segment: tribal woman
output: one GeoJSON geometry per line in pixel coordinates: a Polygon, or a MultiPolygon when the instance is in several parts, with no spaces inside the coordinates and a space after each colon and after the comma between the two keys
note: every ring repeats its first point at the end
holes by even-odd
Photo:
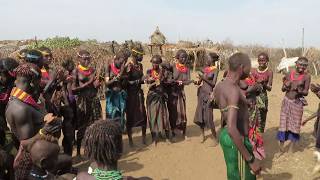
{"type": "Polygon", "coordinates": [[[215,62],[219,60],[219,58],[218,54],[214,53],[210,53],[206,55],[206,65],[203,69],[198,75],[199,80],[194,83],[199,86],[197,93],[198,99],[198,104],[196,110],[194,119],[194,123],[198,125],[200,127],[202,134],[202,142],[204,142],[206,138],[205,137],[205,133],[204,131],[205,127],[211,130],[212,136],[213,136],[214,146],[217,145],[217,140],[214,122],[213,115],[213,109],[211,105],[208,100],[209,100],[214,88],[217,80],[218,73],[218,69],[214,66],[215,62]]]}
{"type": "Polygon", "coordinates": [[[303,107],[307,105],[307,103],[304,97],[308,95],[309,88],[311,79],[311,77],[306,71],[308,64],[308,59],[304,57],[300,57],[297,61],[295,70],[290,71],[284,78],[282,89],[283,92],[285,92],[285,96],[282,102],[281,110],[280,115],[280,124],[278,133],[277,137],[280,142],[280,151],[284,153],[284,141],[289,140],[292,142],[290,147],[290,151],[293,152],[295,143],[299,141],[300,137],[300,132],[301,124],[303,113],[303,107]]]}
{"type": "Polygon", "coordinates": [[[169,117],[172,134],[173,138],[175,135],[175,129],[179,129],[182,130],[183,135],[186,139],[186,127],[187,123],[186,106],[186,98],[184,90],[184,86],[187,85],[191,84],[193,82],[190,78],[190,71],[188,67],[186,65],[188,59],[188,55],[186,51],[181,49],[179,50],[178,50],[175,57],[177,60],[177,62],[173,64],[171,68],[173,73],[173,80],[171,85],[172,87],[171,92],[168,97],[169,97],[168,103],[169,117]]]}
{"type": "Polygon", "coordinates": [[[141,86],[144,82],[143,66],[141,62],[144,54],[143,49],[141,45],[140,46],[136,45],[136,47],[133,47],[131,55],[133,57],[128,61],[126,69],[128,77],[127,94],[128,92],[126,113],[127,117],[127,130],[129,141],[130,146],[133,146],[132,133],[132,128],[137,127],[142,127],[142,143],[146,145],[146,133],[147,119],[145,107],[144,102],[144,94],[141,86]]]}
{"type": "Polygon", "coordinates": [[[243,92],[246,98],[248,103],[249,119],[249,132],[248,136],[250,141],[252,145],[253,151],[254,156],[258,159],[261,160],[265,158],[265,153],[263,145],[263,141],[260,130],[261,115],[260,113],[258,104],[257,99],[259,95],[263,90],[263,87],[261,83],[256,82],[256,79],[250,74],[248,78],[241,82],[245,84],[241,86],[246,86],[246,88],[243,88],[243,92]]]}
{"type": "Polygon", "coordinates": [[[163,82],[164,78],[162,69],[160,67],[161,62],[162,64],[162,59],[160,55],[155,55],[151,58],[152,68],[147,71],[147,76],[145,81],[149,86],[149,91],[147,97],[146,103],[147,107],[147,112],[148,120],[153,141],[154,141],[155,145],[157,144],[159,136],[161,136],[161,134],[164,130],[167,139],[170,139],[169,135],[170,125],[168,112],[167,108],[167,104],[168,96],[165,92],[163,82]]]}
{"type": "Polygon", "coordinates": [[[252,74],[252,75],[257,83],[260,83],[263,87],[262,91],[261,92],[257,97],[257,106],[260,112],[261,119],[259,123],[259,128],[261,133],[264,133],[265,128],[268,109],[268,98],[267,94],[268,90],[270,92],[272,88],[273,74],[272,70],[269,70],[268,68],[269,56],[265,53],[260,53],[258,56],[258,60],[259,66],[257,69],[253,69],[252,74]]]}
{"type": "Polygon", "coordinates": [[[77,95],[76,99],[77,107],[77,116],[78,120],[77,124],[78,128],[77,137],[77,156],[80,156],[81,143],[85,132],[86,128],[96,120],[100,119],[102,115],[101,116],[102,109],[101,111],[101,106],[99,98],[97,96],[98,90],[99,84],[100,86],[99,80],[96,79],[96,74],[95,69],[89,66],[91,60],[91,56],[89,52],[85,50],[80,50],[78,54],[79,65],[77,67],[73,72],[73,77],[72,92],[77,95]]]}
{"type": "Polygon", "coordinates": [[[128,56],[124,51],[121,51],[117,52],[114,58],[105,68],[105,74],[106,96],[106,115],[107,119],[115,119],[119,120],[119,123],[123,132],[125,131],[125,115],[126,105],[127,93],[125,89],[126,82],[127,78],[125,70],[125,63],[127,62],[128,56]]]}

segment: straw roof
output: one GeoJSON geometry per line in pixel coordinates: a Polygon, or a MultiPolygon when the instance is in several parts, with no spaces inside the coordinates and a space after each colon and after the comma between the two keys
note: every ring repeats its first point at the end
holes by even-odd
{"type": "Polygon", "coordinates": [[[158,26],[157,26],[155,31],[154,32],[150,37],[151,41],[151,44],[157,45],[161,45],[165,44],[166,40],[166,38],[160,31],[158,26]]]}

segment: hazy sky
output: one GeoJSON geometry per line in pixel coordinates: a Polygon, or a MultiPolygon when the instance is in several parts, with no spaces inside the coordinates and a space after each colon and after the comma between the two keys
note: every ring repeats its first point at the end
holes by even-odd
{"type": "Polygon", "coordinates": [[[194,41],[208,39],[219,41],[230,39],[237,44],[259,44],[271,46],[281,46],[281,39],[285,40],[285,45],[293,47],[301,45],[302,27],[305,27],[305,46],[315,46],[320,47],[320,19],[320,0],[201,0],[95,0],[0,0],[0,15],[1,19],[0,34],[0,39],[22,39],[35,37],[44,38],[55,36],[65,36],[78,37],[82,39],[96,39],[100,41],[108,41],[113,40],[122,41],[128,39],[144,41],[149,41],[149,36],[158,25],[162,31],[171,43],[181,39],[194,41]]]}

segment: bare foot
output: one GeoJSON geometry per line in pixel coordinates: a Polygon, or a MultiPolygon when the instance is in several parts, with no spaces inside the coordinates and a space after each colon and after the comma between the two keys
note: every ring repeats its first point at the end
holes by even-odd
{"type": "Polygon", "coordinates": [[[284,153],[285,151],[284,147],[284,143],[282,142],[280,142],[279,145],[279,149],[281,153],[284,153]]]}
{"type": "Polygon", "coordinates": [[[218,139],[214,137],[213,140],[213,147],[215,147],[219,144],[218,139]]]}

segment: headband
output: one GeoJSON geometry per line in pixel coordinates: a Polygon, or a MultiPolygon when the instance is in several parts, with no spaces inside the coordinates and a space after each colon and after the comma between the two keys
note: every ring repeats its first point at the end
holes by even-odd
{"type": "Polygon", "coordinates": [[[27,53],[26,58],[37,59],[41,58],[40,57],[40,56],[29,54],[28,55],[27,53]]]}
{"type": "Polygon", "coordinates": [[[91,55],[83,54],[85,55],[80,55],[79,52],[77,53],[78,57],[83,58],[91,58],[91,55]]]}
{"type": "Polygon", "coordinates": [[[144,53],[134,49],[132,49],[132,52],[134,52],[141,55],[144,55],[144,53]]]}
{"type": "Polygon", "coordinates": [[[42,51],[38,50],[42,53],[43,56],[51,55],[53,54],[45,51],[42,51]]]}

